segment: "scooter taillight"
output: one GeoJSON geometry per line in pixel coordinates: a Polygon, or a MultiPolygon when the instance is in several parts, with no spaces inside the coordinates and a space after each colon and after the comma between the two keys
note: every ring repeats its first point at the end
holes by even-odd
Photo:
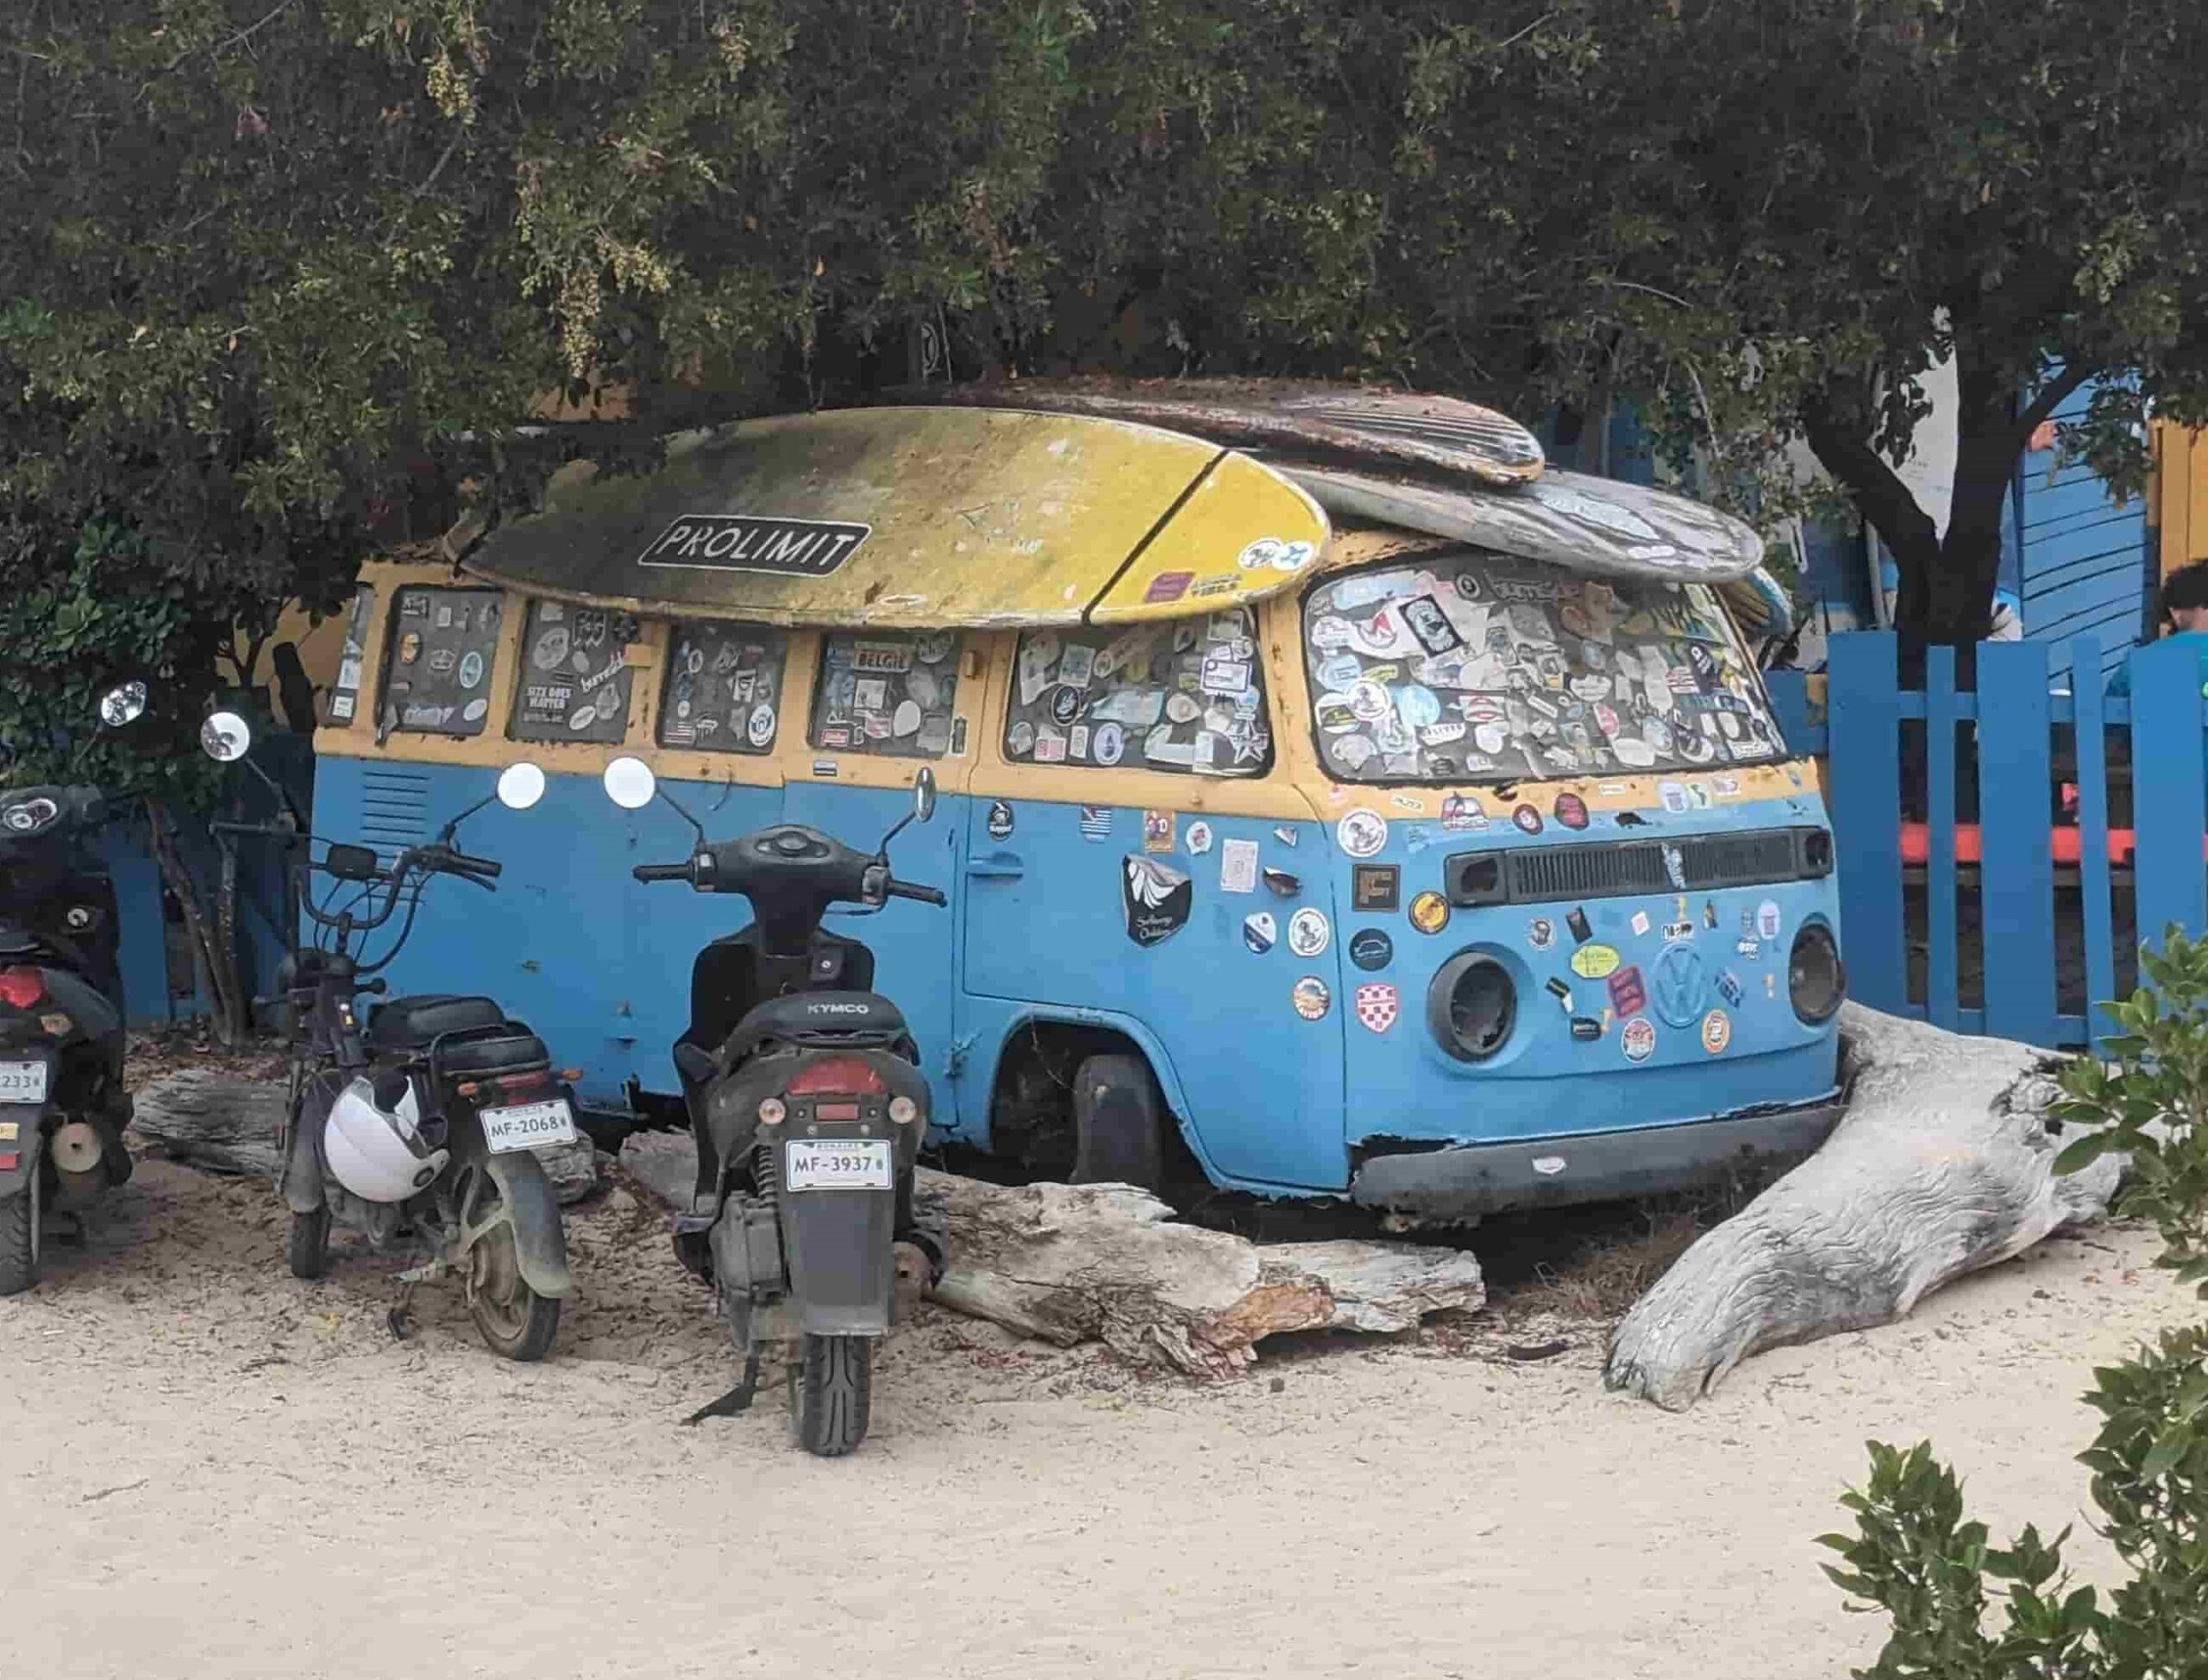
{"type": "Polygon", "coordinates": [[[830,1056],[813,1062],[793,1078],[785,1091],[790,1096],[886,1094],[888,1088],[871,1062],[860,1056],[830,1056]]]}
{"type": "Polygon", "coordinates": [[[29,1009],[44,1000],[46,990],[43,975],[34,967],[13,966],[0,971],[0,1000],[18,1009],[29,1009]]]}

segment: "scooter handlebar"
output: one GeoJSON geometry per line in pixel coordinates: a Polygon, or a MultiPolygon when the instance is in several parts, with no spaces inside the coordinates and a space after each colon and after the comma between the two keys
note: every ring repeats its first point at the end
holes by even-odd
{"type": "Polygon", "coordinates": [[[947,906],[947,897],[940,889],[894,880],[887,881],[884,889],[885,896],[909,899],[938,906],[947,906]]]}
{"type": "Polygon", "coordinates": [[[688,882],[693,880],[693,864],[687,862],[673,864],[640,864],[632,868],[632,877],[640,882],[677,881],[688,882]]]}
{"type": "Polygon", "coordinates": [[[443,861],[447,867],[460,873],[482,875],[494,880],[502,874],[503,867],[500,862],[455,852],[448,854],[443,861]]]}

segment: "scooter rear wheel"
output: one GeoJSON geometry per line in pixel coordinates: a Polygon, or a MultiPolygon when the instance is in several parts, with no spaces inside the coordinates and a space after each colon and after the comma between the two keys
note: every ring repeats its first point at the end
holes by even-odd
{"type": "Polygon", "coordinates": [[[475,1245],[471,1257],[467,1297],[470,1313],[487,1345],[504,1357],[522,1363],[543,1360],[556,1338],[561,1302],[539,1294],[521,1277],[511,1227],[503,1225],[484,1235],[475,1245]]]}
{"type": "Polygon", "coordinates": [[[27,1292],[40,1280],[39,1251],[42,1163],[34,1163],[25,1191],[0,1200],[0,1297],[27,1292]]]}
{"type": "Polygon", "coordinates": [[[862,1336],[807,1336],[802,1338],[801,1359],[789,1376],[789,1400],[793,1424],[803,1448],[819,1457],[844,1456],[854,1451],[865,1438],[870,1421],[871,1356],[875,1338],[862,1336]]]}
{"type": "Polygon", "coordinates": [[[322,1277],[327,1269],[329,1214],[326,1205],[306,1213],[294,1212],[291,1216],[286,1248],[287,1265],[294,1278],[310,1281],[322,1277]]]}

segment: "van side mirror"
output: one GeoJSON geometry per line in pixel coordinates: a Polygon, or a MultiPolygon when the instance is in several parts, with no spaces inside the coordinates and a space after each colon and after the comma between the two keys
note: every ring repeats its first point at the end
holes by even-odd
{"type": "Polygon", "coordinates": [[[917,774],[913,784],[913,815],[919,822],[924,824],[932,821],[937,806],[937,783],[932,768],[923,766],[917,774]]]}

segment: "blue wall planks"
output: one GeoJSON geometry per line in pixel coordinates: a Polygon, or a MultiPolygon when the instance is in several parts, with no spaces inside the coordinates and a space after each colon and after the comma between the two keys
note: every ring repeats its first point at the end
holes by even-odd
{"type": "MultiPolygon", "coordinates": [[[[2107,788],[2104,697],[2100,685],[2089,683],[2077,686],[2073,702],[2076,778],[2080,854],[2080,892],[2086,972],[2086,1012],[2079,1037],[2087,1044],[2098,1037],[2101,1019],[2098,1004],[2113,999],[2116,987],[2112,926],[2111,874],[2107,840],[2107,788]]],[[[2099,669],[2101,646],[2093,636],[2076,637],[2068,666],[2075,672],[2099,669]]]]}
{"type": "Polygon", "coordinates": [[[1893,1012],[1909,1012],[1908,977],[1904,934],[1900,838],[1899,702],[1896,638],[1891,632],[1869,631],[1835,636],[1828,654],[1829,786],[1851,988],[1858,1000],[1893,1012]]]}
{"type": "Polygon", "coordinates": [[[1991,1035],[2040,1044],[2054,1042],[2056,1001],[2053,862],[2048,836],[2051,784],[2049,661],[2045,643],[1984,643],[1978,651],[1979,781],[1982,862],[1980,893],[1985,1030],[1991,1035]]]}
{"type": "Polygon", "coordinates": [[[2131,710],[2135,719],[2133,793],[2137,849],[2136,881],[2139,936],[2143,944],[2159,946],[2165,925],[2174,922],[2197,937],[2204,925],[2203,837],[2205,812],[2201,693],[2203,676],[2200,660],[2192,648],[2165,642],[2136,651],[2130,657],[2131,710]]]}
{"type": "Polygon", "coordinates": [[[1955,649],[1939,646],[1927,650],[1925,696],[1927,864],[1927,1002],[1932,1023],[1953,1031],[1960,1027],[1957,950],[1955,752],[1958,710],[1955,684],[1955,649]]]}

